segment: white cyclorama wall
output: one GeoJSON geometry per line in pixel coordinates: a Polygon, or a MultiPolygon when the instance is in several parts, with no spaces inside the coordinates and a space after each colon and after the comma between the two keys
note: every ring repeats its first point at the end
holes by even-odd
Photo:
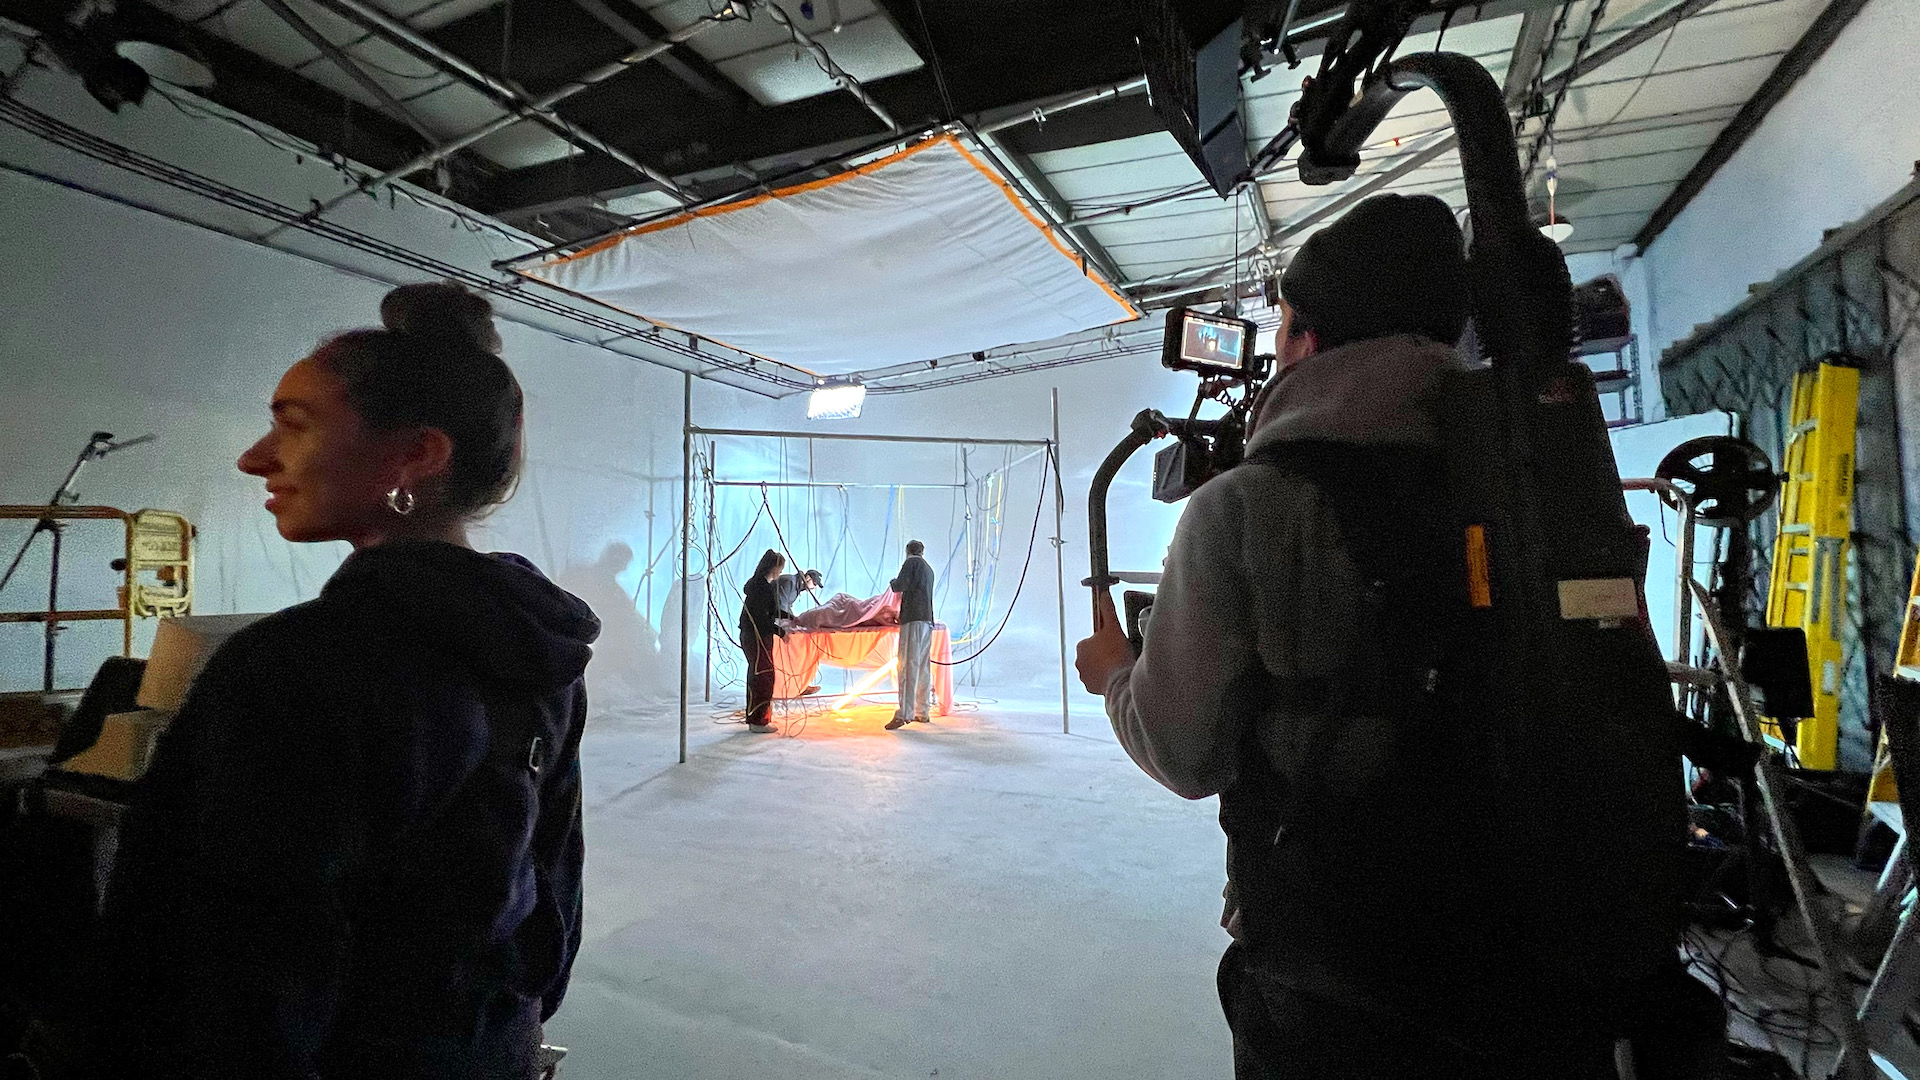
{"type": "Polygon", "coordinates": [[[1750,284],[1765,282],[1817,249],[1825,232],[1859,218],[1911,180],[1920,152],[1920,82],[1911,77],[1920,63],[1920,0],[1870,0],[1820,60],[1804,76],[1644,255],[1646,289],[1651,298],[1649,352],[1654,355],[1745,299],[1750,284]]]}
{"type": "MultiPolygon", "coordinates": [[[[0,430],[0,502],[43,503],[92,430],[160,438],[88,466],[77,486],[85,503],[180,510],[199,526],[197,612],[267,611],[313,597],[345,554],[343,545],[292,545],[280,540],[261,505],[261,481],[238,474],[233,461],[267,426],[266,402],[280,373],[330,333],[375,323],[385,283],[35,179],[0,172],[0,237],[10,255],[0,273],[9,301],[0,326],[0,379],[10,416],[0,430]]],[[[486,522],[475,542],[522,553],[591,602],[608,619],[609,644],[658,650],[626,682],[667,693],[676,681],[681,375],[556,335],[504,321],[505,354],[528,392],[528,470],[516,498],[486,522]]],[[[1089,630],[1084,499],[1093,470],[1140,407],[1186,410],[1196,382],[1158,367],[1156,357],[1134,357],[910,395],[872,395],[860,420],[828,425],[804,420],[804,395],[777,402],[695,380],[695,422],[711,426],[833,430],[970,437],[1045,438],[1050,432],[1048,390],[1061,386],[1065,463],[1069,647],[1089,630]]],[[[339,175],[219,120],[186,116],[159,99],[109,115],[63,73],[31,70],[15,90],[32,106],[135,149],[295,205],[340,189],[339,175]]],[[[1007,630],[980,661],[980,682],[1047,698],[1057,693],[1059,651],[1049,496],[1028,576],[1007,630]]],[[[0,127],[0,159],[246,234],[261,234],[270,225],[0,127]]],[[[353,227],[475,269],[516,250],[502,235],[473,231],[443,211],[404,199],[353,199],[336,212],[353,227]]],[[[949,532],[949,497],[936,493],[907,497],[908,518],[888,534],[883,498],[861,497],[848,514],[825,505],[803,533],[855,530],[882,585],[900,556],[898,528],[924,534],[932,552],[949,532]]],[[[1180,510],[1147,499],[1149,452],[1141,452],[1113,489],[1115,567],[1156,570],[1180,510]]],[[[70,529],[62,577],[63,606],[111,606],[113,534],[91,524],[70,529]]],[[[1006,615],[1027,553],[1037,461],[1014,471],[991,623],[1006,615]]],[[[874,447],[839,459],[838,478],[882,484],[953,480],[950,458],[911,457],[874,447]]],[[[738,477],[805,477],[806,445],[724,443],[722,471],[738,477]]],[[[119,640],[110,625],[79,625],[62,636],[59,685],[81,685],[119,640]]],[[[0,626],[0,690],[38,686],[40,637],[32,626],[0,626]]],[[[424,280],[424,274],[287,232],[275,241],[387,280],[424,280]]],[[[5,610],[30,610],[45,603],[45,548],[39,549],[0,601],[5,610]]],[[[738,495],[716,529],[716,542],[738,543],[751,515],[751,495],[738,495]]],[[[691,641],[697,690],[704,660],[701,588],[696,588],[691,641]]],[[[722,626],[731,628],[738,599],[716,596],[722,626]]],[[[871,570],[828,585],[872,587],[871,570]]],[[[25,528],[0,528],[6,555],[25,528]]],[[[17,62],[18,51],[0,44],[0,70],[17,62]]],[[[783,520],[805,503],[785,500],[783,520]]]]}
{"type": "MultiPolygon", "coordinates": [[[[294,545],[281,541],[262,505],[262,481],[239,474],[234,461],[268,426],[267,402],[280,373],[331,333],[377,324],[383,283],[11,172],[0,172],[0,289],[7,298],[0,334],[0,503],[44,503],[92,431],[159,438],[87,466],[77,487],[83,503],[182,511],[199,527],[197,613],[267,611],[313,597],[345,554],[344,544],[294,545]]],[[[503,322],[504,354],[527,392],[527,467],[518,495],[478,529],[476,545],[520,552],[603,610],[614,638],[645,633],[634,621],[660,622],[672,577],[658,580],[651,611],[628,614],[612,598],[634,595],[646,558],[620,569],[601,559],[617,543],[645,552],[649,492],[655,505],[655,546],[671,545],[679,513],[681,374],[520,324],[503,322]]],[[[34,107],[179,165],[220,175],[297,206],[317,184],[340,186],[338,176],[220,121],[188,118],[160,99],[110,115],[63,74],[35,69],[16,90],[34,107]]],[[[355,226],[473,269],[520,249],[499,235],[472,232],[443,211],[409,202],[365,199],[341,208],[355,226]]],[[[259,232],[267,226],[51,146],[10,126],[0,126],[0,160],[259,232]]],[[[113,607],[117,529],[85,522],[69,529],[61,582],[63,607],[113,607]]],[[[58,685],[83,686],[102,657],[119,650],[118,624],[77,624],[61,638],[58,685]]],[[[0,691],[39,687],[41,635],[33,625],[0,625],[0,691]]],[[[0,600],[4,611],[44,608],[48,551],[44,537],[0,600]]],[[[695,407],[708,414],[750,414],[762,398],[696,379],[695,407]]],[[[289,234],[289,242],[394,280],[427,280],[424,274],[289,234]]],[[[0,559],[9,558],[28,525],[0,522],[0,559]]],[[[18,54],[8,46],[0,66],[10,71],[18,54]]],[[[657,570],[669,576],[678,564],[668,557],[657,570]]]]}

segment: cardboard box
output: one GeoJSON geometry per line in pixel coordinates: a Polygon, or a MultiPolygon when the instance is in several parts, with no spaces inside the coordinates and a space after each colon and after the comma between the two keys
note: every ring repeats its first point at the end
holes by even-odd
{"type": "Polygon", "coordinates": [[[264,615],[257,613],[232,615],[187,616],[160,620],[146,670],[136,700],[144,708],[177,711],[184,702],[192,682],[218,647],[230,636],[264,615]]]}
{"type": "Polygon", "coordinates": [[[168,713],[153,709],[141,709],[135,711],[111,714],[104,718],[100,737],[92,747],[61,764],[61,769],[130,781],[138,779],[150,765],[158,739],[172,717],[168,713]]]}

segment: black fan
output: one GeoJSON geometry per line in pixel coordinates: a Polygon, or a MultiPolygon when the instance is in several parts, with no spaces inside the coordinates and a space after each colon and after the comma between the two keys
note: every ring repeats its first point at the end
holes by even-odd
{"type": "Polygon", "coordinates": [[[1662,459],[1656,470],[1657,478],[1672,482],[1691,498],[1698,523],[1723,528],[1746,524],[1757,519],[1773,504],[1781,479],[1763,450],[1748,440],[1726,435],[1696,437],[1677,446],[1662,459]]]}

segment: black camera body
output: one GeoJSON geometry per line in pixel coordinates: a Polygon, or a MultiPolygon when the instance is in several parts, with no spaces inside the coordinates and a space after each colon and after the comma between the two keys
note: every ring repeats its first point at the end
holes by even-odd
{"type": "Polygon", "coordinates": [[[1246,436],[1246,421],[1240,412],[1233,411],[1216,421],[1192,422],[1176,435],[1173,443],[1155,454],[1152,496],[1156,501],[1175,503],[1185,499],[1207,481],[1239,464],[1243,458],[1246,436]]]}
{"type": "MultiPolygon", "coordinates": [[[[1170,438],[1173,442],[1155,455],[1152,498],[1174,504],[1243,460],[1255,386],[1271,372],[1274,356],[1254,353],[1255,322],[1177,307],[1167,314],[1162,363],[1169,369],[1195,372],[1204,375],[1189,416],[1181,420],[1147,408],[1134,416],[1128,433],[1097,468],[1089,493],[1090,576],[1082,583],[1100,590],[1122,582],[1155,586],[1160,580],[1159,572],[1114,574],[1108,568],[1105,501],[1111,483],[1131,454],[1156,439],[1170,438]],[[1226,405],[1226,414],[1210,419],[1197,419],[1200,408],[1207,400],[1226,405]]],[[[1151,614],[1154,593],[1127,589],[1123,596],[1127,636],[1136,655],[1140,653],[1151,614]]]]}
{"type": "Polygon", "coordinates": [[[1267,378],[1274,356],[1254,352],[1258,325],[1242,318],[1181,307],[1167,312],[1161,364],[1172,370],[1191,371],[1205,376],[1193,413],[1185,422],[1168,422],[1166,433],[1176,440],[1155,455],[1152,498],[1165,503],[1180,502],[1210,479],[1240,463],[1243,456],[1253,385],[1267,378]],[[1200,404],[1211,396],[1228,404],[1228,414],[1213,420],[1195,420],[1200,404]],[[1224,384],[1228,393],[1236,386],[1246,391],[1237,402],[1217,389],[1224,384]]]}

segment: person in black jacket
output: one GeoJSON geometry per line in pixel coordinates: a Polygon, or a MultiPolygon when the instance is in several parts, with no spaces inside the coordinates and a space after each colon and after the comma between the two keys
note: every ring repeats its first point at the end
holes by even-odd
{"type": "Polygon", "coordinates": [[[465,523],[509,496],[520,466],[522,391],[498,352],[488,303],[453,285],[396,289],[382,306],[386,328],[342,333],[293,366],[274,392],[272,430],[240,458],[241,471],[264,478],[279,533],[291,542],[348,541],[354,549],[316,599],[268,616],[235,635],[212,656],[166,734],[126,816],[96,946],[68,1022],[48,1024],[47,1054],[77,1076],[268,1080],[346,1077],[531,1079],[545,1020],[559,1007],[580,940],[582,848],[579,748],[587,706],[581,677],[599,626],[591,611],[518,556],[472,551],[465,523]]]}
{"type": "Polygon", "coordinates": [[[773,656],[775,639],[787,635],[778,621],[782,613],[776,581],[786,566],[786,559],[777,550],[769,549],[762,556],[745,588],[738,629],[747,669],[746,720],[749,732],[769,733],[775,730],[771,722],[771,708],[776,673],[773,656]]]}
{"type": "Polygon", "coordinates": [[[895,715],[885,727],[893,731],[912,721],[930,723],[930,652],[933,624],[932,598],[936,575],[923,557],[924,545],[918,539],[906,544],[906,557],[898,574],[890,583],[890,589],[900,594],[899,637],[896,651],[899,667],[897,675],[898,701],[895,715]]]}

